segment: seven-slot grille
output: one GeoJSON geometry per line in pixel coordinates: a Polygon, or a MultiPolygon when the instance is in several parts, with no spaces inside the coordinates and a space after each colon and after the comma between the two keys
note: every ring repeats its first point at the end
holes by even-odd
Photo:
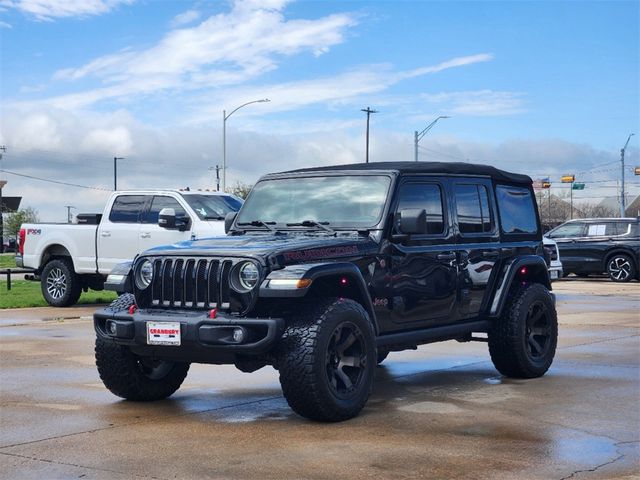
{"type": "Polygon", "coordinates": [[[188,308],[218,308],[225,309],[230,307],[230,297],[229,276],[234,261],[227,259],[214,259],[180,258],[173,257],[171,258],[152,259],[154,273],[151,294],[151,306],[165,306],[188,308]]]}

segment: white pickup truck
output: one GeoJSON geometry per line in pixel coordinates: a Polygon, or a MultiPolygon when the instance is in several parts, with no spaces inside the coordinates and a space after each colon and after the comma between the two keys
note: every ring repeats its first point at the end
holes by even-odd
{"type": "Polygon", "coordinates": [[[235,196],[220,192],[163,190],[159,191],[117,191],[110,195],[103,214],[77,215],[77,224],[55,224],[49,223],[23,224],[19,232],[16,262],[18,267],[32,268],[40,276],[42,293],[46,301],[53,306],[67,306],[75,304],[82,291],[103,289],[105,279],[115,265],[132,259],[139,253],[155,246],[170,244],[186,240],[224,235],[224,219],[227,213],[238,211],[243,201],[235,196]],[[161,209],[163,218],[159,221],[161,209]],[[171,218],[167,223],[167,213],[171,218]]]}

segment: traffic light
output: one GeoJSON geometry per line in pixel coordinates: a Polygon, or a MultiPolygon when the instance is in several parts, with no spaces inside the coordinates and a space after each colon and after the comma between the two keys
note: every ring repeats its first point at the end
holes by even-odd
{"type": "Polygon", "coordinates": [[[561,177],[561,182],[564,183],[573,183],[575,180],[575,175],[566,175],[561,177]]]}

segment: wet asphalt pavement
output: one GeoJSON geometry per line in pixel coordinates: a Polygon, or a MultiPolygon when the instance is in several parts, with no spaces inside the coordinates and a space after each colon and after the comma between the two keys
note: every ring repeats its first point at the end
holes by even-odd
{"type": "Polygon", "coordinates": [[[490,363],[486,344],[449,342],[422,346],[416,351],[393,353],[377,371],[374,392],[361,417],[339,424],[317,424],[292,414],[281,394],[276,371],[268,366],[252,374],[241,373],[233,367],[193,365],[183,387],[169,400],[144,404],[118,400],[103,387],[93,363],[92,308],[0,310],[0,478],[92,478],[349,479],[368,478],[509,479],[640,479],[640,283],[614,284],[604,279],[563,281],[553,284],[558,300],[560,327],[559,347],[554,365],[545,377],[533,380],[512,380],[501,377],[490,363]]]}

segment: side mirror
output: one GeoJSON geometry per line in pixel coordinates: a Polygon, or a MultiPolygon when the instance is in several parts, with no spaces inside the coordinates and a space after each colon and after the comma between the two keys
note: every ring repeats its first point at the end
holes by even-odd
{"type": "Polygon", "coordinates": [[[224,221],[225,233],[228,233],[237,215],[237,212],[230,212],[226,214],[224,221]]]}
{"type": "Polygon", "coordinates": [[[170,229],[174,229],[176,226],[176,216],[174,208],[163,208],[159,213],[158,221],[158,225],[163,228],[170,229]]]}
{"type": "Polygon", "coordinates": [[[414,234],[427,234],[427,217],[425,209],[401,209],[400,214],[399,225],[401,233],[409,235],[414,234]]]}

